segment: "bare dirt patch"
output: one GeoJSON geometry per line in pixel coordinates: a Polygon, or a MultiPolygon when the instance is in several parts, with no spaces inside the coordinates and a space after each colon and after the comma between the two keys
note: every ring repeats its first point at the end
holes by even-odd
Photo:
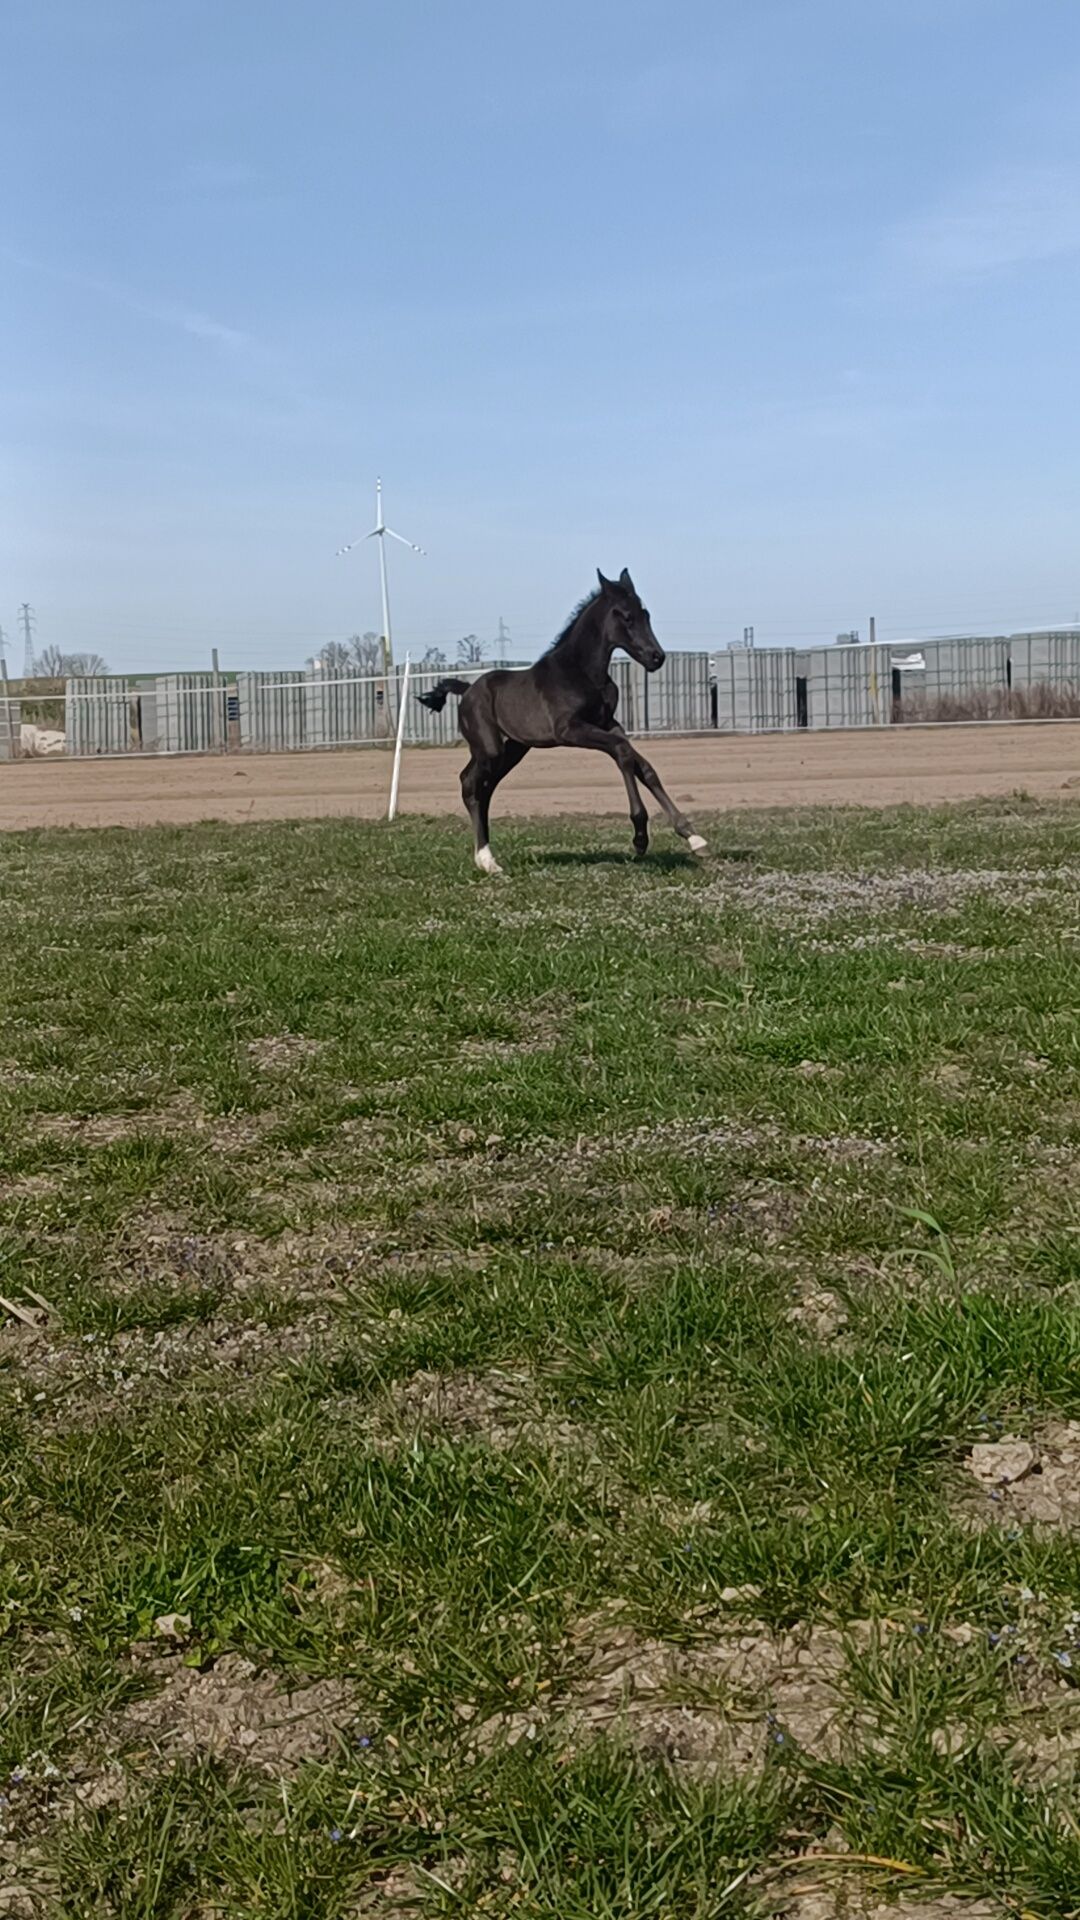
{"type": "MultiPolygon", "coordinates": [[[[1080,1765],[1080,1691],[1071,1682],[1073,1654],[1069,1649],[1059,1649],[1056,1662],[1041,1662],[1031,1668],[1016,1709],[995,1733],[996,1743],[1006,1748],[1016,1772],[1041,1785],[1074,1784],[1080,1765]],[[1060,1665],[1063,1658],[1070,1662],[1068,1670],[1060,1665]]],[[[1080,1678],[1080,1655],[1076,1671],[1080,1678]]]]}
{"type": "Polygon", "coordinates": [[[786,1312],[785,1317],[787,1321],[820,1342],[825,1343],[836,1339],[845,1329],[849,1318],[847,1305],[838,1293],[830,1289],[805,1284],[799,1288],[797,1300],[786,1312]]]}
{"type": "Polygon", "coordinates": [[[977,1525],[1031,1525],[1045,1529],[1074,1531],[1080,1527],[1080,1422],[1050,1422],[1031,1442],[1013,1434],[975,1445],[962,1463],[976,1488],[966,1490],[961,1504],[964,1514],[977,1525]]]}
{"type": "Polygon", "coordinates": [[[0,1177],[0,1205],[13,1207],[42,1200],[57,1192],[61,1184],[57,1176],[45,1173],[37,1173],[10,1177],[6,1179],[0,1177]]]}
{"type": "Polygon", "coordinates": [[[797,1135],[772,1124],[752,1125],[736,1124],[720,1117],[693,1120],[676,1119],[615,1134],[579,1137],[570,1152],[551,1141],[545,1155],[545,1164],[551,1169],[553,1155],[561,1154],[560,1164],[580,1165],[622,1154],[634,1154],[660,1150],[705,1156],[758,1153],[762,1148],[785,1147],[838,1164],[884,1157],[892,1151],[891,1141],[851,1135],[797,1135]]]}
{"type": "Polygon", "coordinates": [[[374,1410],[375,1429],[384,1443],[416,1438],[479,1439],[496,1450],[505,1450],[522,1443],[579,1451],[587,1444],[585,1433],[573,1423],[544,1415],[536,1406],[534,1383],[528,1374],[492,1370],[483,1374],[464,1372],[445,1374],[424,1370],[391,1390],[374,1410]]]}
{"type": "Polygon", "coordinates": [[[258,1071],[269,1074],[286,1072],[321,1052],[321,1042],[306,1036],[281,1034],[260,1037],[249,1042],[247,1048],[249,1060],[258,1071]]]}
{"type": "Polygon", "coordinates": [[[554,1051],[565,1031],[568,1012],[566,1005],[553,996],[539,999],[526,1007],[507,1011],[517,1031],[513,1039],[476,1037],[467,1039],[461,1046],[462,1059],[489,1060],[507,1059],[554,1051]]]}
{"type": "Polygon", "coordinates": [[[65,1427],[110,1420],[136,1407],[146,1412],[160,1406],[162,1391],[213,1376],[214,1392],[219,1396],[239,1383],[260,1378],[300,1362],[326,1347],[341,1326],[333,1315],[315,1312],[287,1325],[214,1321],[149,1330],[140,1328],[122,1330],[108,1338],[94,1333],[60,1343],[33,1332],[18,1350],[21,1378],[14,1397],[47,1425],[62,1421],[65,1427]]]}
{"type": "Polygon", "coordinates": [[[927,1072],[926,1078],[945,1098],[963,1100],[969,1096],[975,1085],[975,1076],[970,1065],[963,1060],[952,1058],[941,1061],[927,1072]]]}
{"type": "MultiPolygon", "coordinates": [[[[928,803],[1025,792],[1070,799],[1080,755],[1080,725],[1063,724],[893,729],[748,738],[725,736],[653,740],[650,752],[671,792],[700,812],[795,805],[928,803]]],[[[216,819],[237,822],[340,816],[383,818],[389,781],[389,756],[381,750],[359,750],[340,753],[101,761],[53,759],[0,765],[0,830],[50,826],[142,825],[216,819]]],[[[590,754],[556,750],[531,755],[499,792],[499,812],[524,816],[563,813],[625,813],[621,783],[590,754]]],[[[468,853],[458,781],[465,748],[405,750],[400,801],[403,811],[462,819],[462,860],[468,853]]]]}
{"type": "Polygon", "coordinates": [[[357,1729],[358,1702],[346,1684],[330,1679],[291,1682],[236,1654],[225,1654],[203,1671],[186,1665],[179,1651],[162,1654],[160,1646],[138,1645],[130,1649],[129,1666],[149,1691],[96,1724],[68,1765],[61,1768],[37,1755],[11,1773],[0,1796],[0,1914],[40,1919],[57,1891],[39,1845],[54,1824],[106,1808],[122,1808],[148,1770],[213,1758],[231,1771],[261,1774],[276,1781],[289,1779],[307,1763],[324,1760],[349,1746],[357,1729]]]}
{"type": "Polygon", "coordinates": [[[191,1119],[191,1110],[185,1102],[164,1110],[145,1109],[89,1115],[56,1114],[40,1116],[36,1122],[36,1130],[46,1138],[74,1141],[90,1147],[108,1146],[134,1137],[161,1136],[185,1130],[191,1119]]]}
{"type": "Polygon", "coordinates": [[[198,1286],[223,1298],[264,1292],[279,1302],[315,1302],[340,1295],[350,1276],[371,1260],[373,1239],[371,1230],[330,1227],[320,1231],[288,1231],[266,1239],[251,1233],[230,1232],[213,1235],[187,1230],[174,1221],[160,1218],[132,1223],[110,1258],[102,1275],[101,1293],[121,1296],[151,1281],[179,1291],[198,1286]]]}
{"type": "Polygon", "coordinates": [[[641,1636],[631,1627],[620,1627],[608,1617],[579,1628],[578,1675],[550,1706],[495,1715],[476,1729],[476,1744],[484,1750],[536,1737],[541,1728],[555,1723],[572,1749],[604,1734],[623,1739],[636,1753],[666,1761],[695,1775],[757,1775],[771,1752],[799,1750],[818,1760],[836,1759],[857,1730],[857,1712],[838,1690],[846,1664],[846,1640],[836,1629],[818,1626],[774,1634],[755,1621],[687,1648],[641,1636]]]}
{"type": "Polygon", "coordinates": [[[774,1249],[790,1238],[805,1213],[808,1202],[805,1192],[778,1183],[750,1180],[741,1183],[727,1201],[717,1206],[712,1224],[726,1236],[736,1235],[743,1242],[763,1249],[774,1249]]]}
{"type": "Polygon", "coordinates": [[[763,1911],[773,1920],[1004,1920],[1005,1910],[991,1903],[949,1895],[922,1899],[907,1897],[894,1902],[883,1901],[879,1892],[870,1890],[849,1872],[839,1877],[833,1864],[815,1869],[812,1857],[800,1866],[798,1876],[786,1890],[775,1891],[763,1911]]]}
{"type": "MultiPolygon", "coordinates": [[[[421,1874],[410,1868],[393,1870],[364,1890],[353,1904],[344,1910],[345,1920],[358,1920],[362,1917],[376,1916],[376,1920],[420,1920],[424,1903],[424,1886],[421,1874]]],[[[439,1879],[447,1884],[445,1870],[440,1866],[439,1879]]]]}
{"type": "Polygon", "coordinates": [[[312,1760],[325,1758],[344,1742],[356,1720],[357,1704],[346,1685],[336,1680],[306,1681],[293,1685],[238,1654],[225,1654],[204,1671],[185,1665],[180,1654],[161,1655],[157,1648],[139,1649],[136,1658],[140,1673],[159,1684],[154,1692],[126,1706],[107,1729],[111,1748],[148,1748],[160,1758],[211,1757],[281,1778],[312,1760]]]}
{"type": "Polygon", "coordinates": [[[929,942],[899,929],[841,932],[831,936],[817,935],[815,929],[885,915],[954,917],[974,899],[987,895],[1020,907],[1034,907],[1074,891],[1080,882],[1080,870],[1073,866],[1051,867],[906,867],[893,870],[878,869],[789,871],[728,866],[720,868],[698,895],[704,902],[734,903],[772,925],[807,933],[806,950],[826,954],[844,954],[882,948],[922,958],[987,959],[993,953],[943,941],[929,942]]]}
{"type": "Polygon", "coordinates": [[[161,1138],[189,1134],[223,1155],[247,1152],[257,1148],[281,1116],[274,1110],[252,1113],[208,1114],[190,1093],[180,1091],[160,1107],[145,1107],[88,1115],[50,1113],[38,1116],[34,1122],[35,1131],[48,1138],[74,1142],[94,1149],[137,1137],[161,1138]]]}

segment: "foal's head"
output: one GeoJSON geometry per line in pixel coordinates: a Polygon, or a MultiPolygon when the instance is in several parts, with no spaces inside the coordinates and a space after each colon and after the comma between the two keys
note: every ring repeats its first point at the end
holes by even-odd
{"type": "Polygon", "coordinates": [[[623,649],[649,672],[653,672],[663,665],[666,656],[654,635],[648,610],[643,606],[628,571],[624,568],[617,582],[610,581],[598,570],[603,630],[613,646],[623,649]]]}

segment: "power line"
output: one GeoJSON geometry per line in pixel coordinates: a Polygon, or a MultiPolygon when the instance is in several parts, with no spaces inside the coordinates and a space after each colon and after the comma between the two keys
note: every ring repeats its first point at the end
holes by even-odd
{"type": "MultiPolygon", "coordinates": [[[[1062,620],[1062,603],[1069,604],[1064,595],[1050,616],[1033,616],[1030,602],[1000,602],[991,611],[940,609],[928,620],[924,609],[907,615],[888,610],[877,618],[878,629],[939,635],[1039,630],[1079,623],[1074,613],[1062,620]]],[[[218,639],[224,647],[260,647],[264,644],[262,624],[252,631],[243,632],[240,621],[194,619],[189,623],[154,622],[89,614],[70,617],[62,624],[98,641],[116,640],[132,636],[151,645],[218,639]]],[[[718,608],[714,618],[663,620],[664,634],[699,638],[706,643],[735,624],[729,609],[718,608]]],[[[761,628],[772,640],[790,637],[833,639],[836,625],[774,625],[766,619],[761,628]]],[[[279,633],[284,642],[318,642],[340,637],[340,627],[295,626],[279,633]]],[[[464,617],[445,627],[423,620],[412,623],[420,637],[454,639],[468,620],[464,617]]],[[[514,624],[519,643],[545,642],[552,637],[552,627],[514,624]]]]}

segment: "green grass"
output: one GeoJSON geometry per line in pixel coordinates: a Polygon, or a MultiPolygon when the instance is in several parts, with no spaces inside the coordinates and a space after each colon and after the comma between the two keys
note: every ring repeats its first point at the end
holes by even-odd
{"type": "Polygon", "coordinates": [[[958,1493],[974,1441],[1080,1417],[1080,871],[1075,810],[1016,801],[938,811],[775,813],[714,822],[709,865],[666,850],[635,866],[618,825],[521,824],[500,830],[510,879],[480,882],[456,825],[335,823],[12,836],[0,849],[0,1293],[42,1322],[0,1337],[0,1869],[41,1916],[460,1914],[682,1920],[767,1910],[786,1861],[817,1847],[901,1861],[908,1874],[866,1869],[874,1884],[998,1897],[1007,1912],[1080,1914],[1080,1841],[1066,1778],[1011,1766],[1002,1735],[1068,1709],[1080,1536],[1066,1528],[970,1524],[958,1493]],[[733,1684],[715,1649],[730,1635],[838,1630],[849,1649],[838,1693],[855,1729],[838,1751],[774,1735],[758,1701],[756,1764],[670,1765],[634,1714],[580,1714],[603,1621],[627,1633],[631,1664],[653,1645],[713,1651],[719,1700],[733,1684]],[[133,1707],[239,1654],[295,1687],[340,1680],[353,1705],[307,1760],[178,1735],[175,1718],[136,1738],[133,1707]],[[171,1612],[191,1619],[168,1669],[138,1652],[171,1612]]]}

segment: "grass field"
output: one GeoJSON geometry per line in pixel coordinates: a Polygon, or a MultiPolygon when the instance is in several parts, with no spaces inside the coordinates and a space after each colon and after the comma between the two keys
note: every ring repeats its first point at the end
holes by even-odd
{"type": "Polygon", "coordinates": [[[647,866],[626,861],[623,822],[502,827],[503,883],[473,875],[461,826],[417,822],[30,834],[1,845],[0,1242],[2,1443],[0,1913],[31,1916],[546,1916],[550,1920],[696,1920],[755,1911],[812,1920],[902,1897],[922,1916],[1080,1913],[1080,1832],[1071,1785],[1080,1739],[1080,1245],[1080,812],[1017,798],[962,809],[729,816],[712,833],[728,856],[693,865],[665,838],[647,866]]]}

